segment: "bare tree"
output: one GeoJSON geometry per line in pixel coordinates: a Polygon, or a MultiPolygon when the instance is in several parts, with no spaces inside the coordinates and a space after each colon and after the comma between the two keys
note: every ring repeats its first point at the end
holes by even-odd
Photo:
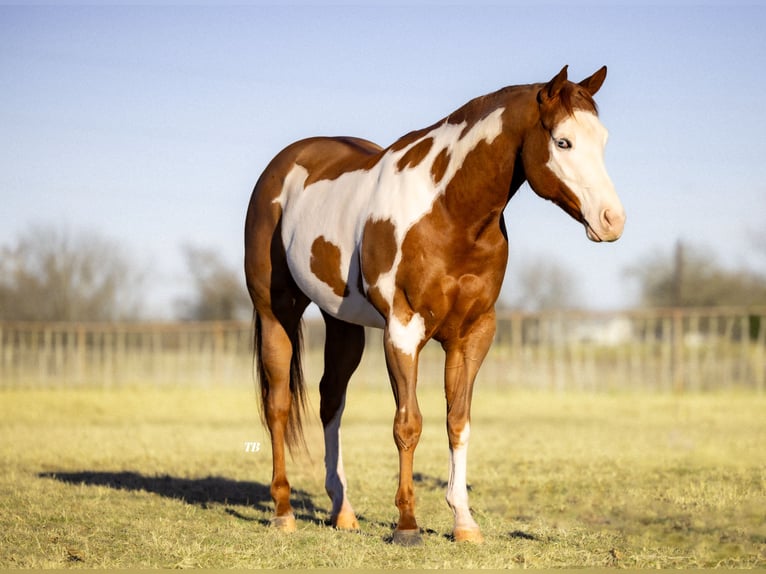
{"type": "Polygon", "coordinates": [[[97,233],[83,231],[76,233],[49,225],[33,225],[21,233],[14,244],[0,248],[0,319],[14,320],[67,321],[99,321],[135,318],[139,314],[142,297],[141,289],[143,277],[126,253],[116,242],[97,233]]]}
{"type": "Polygon", "coordinates": [[[678,242],[671,252],[655,252],[647,256],[636,265],[627,269],[625,274],[638,282],[642,305],[650,307],[698,307],[732,305],[754,305],[766,304],[766,279],[746,269],[730,270],[721,266],[709,250],[698,246],[692,246],[678,242]]]}
{"type": "Polygon", "coordinates": [[[528,260],[515,266],[509,267],[509,278],[510,306],[533,311],[539,311],[570,308],[576,306],[581,298],[575,274],[568,268],[558,261],[549,257],[539,257],[532,261],[528,260]]]}
{"type": "Polygon", "coordinates": [[[181,318],[188,320],[233,320],[250,318],[252,314],[252,306],[244,284],[244,278],[239,269],[228,265],[224,262],[219,253],[212,249],[185,245],[183,250],[188,270],[192,278],[194,293],[191,298],[181,299],[177,302],[181,318]]]}

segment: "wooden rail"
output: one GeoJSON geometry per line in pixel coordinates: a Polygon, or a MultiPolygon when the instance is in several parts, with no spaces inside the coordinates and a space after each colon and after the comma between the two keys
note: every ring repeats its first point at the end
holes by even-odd
{"type": "MultiPolygon", "coordinates": [[[[698,391],[731,388],[753,389],[762,392],[766,389],[766,309],[715,309],[608,312],[506,313],[499,316],[495,342],[480,373],[478,384],[541,389],[698,391]]],[[[185,385],[204,386],[253,384],[252,332],[250,323],[232,322],[187,323],[125,323],[103,324],[71,323],[0,323],[0,388],[154,385],[185,385]]],[[[388,385],[380,330],[367,331],[367,352],[352,384],[388,385]]],[[[319,380],[324,332],[321,320],[306,320],[305,337],[305,366],[309,380],[319,380]]],[[[441,385],[444,356],[438,344],[431,341],[421,353],[419,385],[441,385]]]]}

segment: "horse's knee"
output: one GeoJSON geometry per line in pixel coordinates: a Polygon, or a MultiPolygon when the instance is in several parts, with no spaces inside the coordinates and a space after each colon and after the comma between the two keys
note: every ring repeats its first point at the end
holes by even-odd
{"type": "Polygon", "coordinates": [[[406,409],[399,409],[395,418],[394,427],[394,437],[399,449],[407,451],[415,448],[419,440],[422,430],[422,416],[419,411],[411,412],[406,409]]]}

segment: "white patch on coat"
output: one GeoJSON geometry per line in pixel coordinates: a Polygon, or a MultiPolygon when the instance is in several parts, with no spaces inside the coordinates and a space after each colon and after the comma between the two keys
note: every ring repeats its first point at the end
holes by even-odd
{"type": "Polygon", "coordinates": [[[420,345],[425,340],[425,322],[420,314],[415,313],[410,319],[407,325],[402,324],[395,315],[390,318],[388,324],[388,335],[396,348],[414,358],[420,345]]]}
{"type": "Polygon", "coordinates": [[[368,220],[389,220],[393,223],[397,251],[392,269],[380,276],[376,285],[392,310],[396,274],[401,258],[401,246],[409,229],[431,210],[436,199],[442,195],[470,152],[482,141],[490,143],[501,133],[503,108],[499,108],[478,122],[460,139],[466,123],[456,124],[442,123],[409,145],[397,151],[388,150],[372,169],[347,172],[332,180],[321,180],[304,187],[308,174],[304,167],[296,164],[287,175],[281,194],[274,200],[283,208],[282,237],[287,253],[288,266],[299,288],[322,309],[334,316],[348,322],[382,328],[386,321],[357,289],[356,279],[359,275],[359,256],[364,227],[368,220]],[[340,274],[349,287],[349,296],[339,297],[330,286],[317,279],[310,267],[312,243],[320,236],[340,249],[340,274]],[[416,166],[398,170],[396,165],[411,148],[427,138],[433,138],[433,143],[426,157],[416,166]],[[430,169],[435,159],[444,148],[450,149],[450,162],[439,184],[434,184],[430,169]]]}
{"type": "Polygon", "coordinates": [[[549,160],[546,165],[579,199],[583,216],[591,229],[598,237],[608,237],[613,230],[604,229],[601,219],[601,214],[608,209],[615,219],[624,220],[624,210],[605,167],[604,153],[608,132],[595,114],[577,109],[572,116],[565,119],[554,128],[549,145],[549,160]],[[560,139],[565,139],[571,142],[571,149],[560,149],[557,144],[560,139]]]}

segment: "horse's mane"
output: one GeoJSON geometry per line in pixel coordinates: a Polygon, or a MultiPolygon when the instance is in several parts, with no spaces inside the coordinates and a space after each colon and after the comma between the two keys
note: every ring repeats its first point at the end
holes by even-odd
{"type": "MultiPolygon", "coordinates": [[[[531,85],[507,86],[495,92],[475,98],[453,112],[445,120],[450,123],[459,123],[467,120],[470,124],[484,117],[499,107],[506,105],[510,96],[515,93],[532,90],[536,92],[544,88],[546,84],[533,84],[531,85]]],[[[598,115],[598,107],[593,97],[584,87],[568,81],[559,91],[551,102],[552,105],[559,104],[569,116],[572,116],[575,110],[582,110],[591,112],[598,115]]]]}

